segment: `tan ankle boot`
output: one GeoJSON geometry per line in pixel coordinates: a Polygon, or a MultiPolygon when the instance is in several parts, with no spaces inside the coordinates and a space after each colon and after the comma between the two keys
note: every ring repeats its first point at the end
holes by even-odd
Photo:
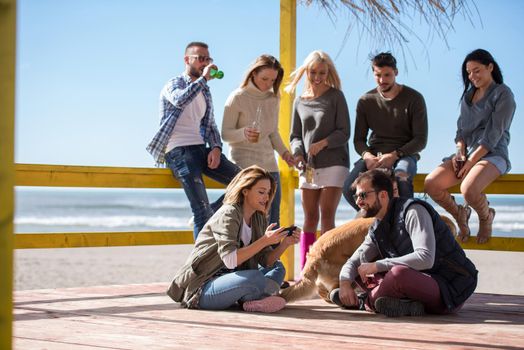
{"type": "Polygon", "coordinates": [[[458,212],[456,217],[454,217],[457,222],[459,228],[459,232],[458,237],[462,242],[467,242],[470,236],[470,231],[468,222],[472,211],[468,204],[458,205],[458,212]]]}
{"type": "Polygon", "coordinates": [[[490,239],[492,232],[492,225],[495,215],[495,210],[489,207],[489,203],[485,195],[483,193],[481,199],[474,205],[472,204],[471,206],[477,213],[479,217],[479,230],[477,234],[477,243],[480,244],[486,243],[490,239]]]}
{"type": "Polygon", "coordinates": [[[459,229],[458,237],[462,242],[466,242],[470,235],[470,231],[468,223],[471,213],[471,208],[467,205],[458,205],[455,201],[454,197],[449,194],[448,192],[444,192],[444,196],[441,198],[431,198],[450,214],[451,214],[456,221],[459,229]]]}

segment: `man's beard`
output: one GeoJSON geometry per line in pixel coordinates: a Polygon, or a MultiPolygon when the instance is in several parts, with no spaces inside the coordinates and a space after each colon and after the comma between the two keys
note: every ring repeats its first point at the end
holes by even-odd
{"type": "Polygon", "coordinates": [[[391,85],[387,86],[385,88],[379,87],[379,89],[381,93],[385,93],[390,92],[393,88],[394,85],[391,85]]]}
{"type": "Polygon", "coordinates": [[[361,208],[361,212],[362,212],[364,218],[375,217],[379,212],[382,208],[378,200],[378,198],[373,205],[367,209],[361,208]]]}
{"type": "Polygon", "coordinates": [[[202,70],[192,67],[190,67],[189,74],[191,76],[197,78],[201,77],[203,72],[202,70]]]}

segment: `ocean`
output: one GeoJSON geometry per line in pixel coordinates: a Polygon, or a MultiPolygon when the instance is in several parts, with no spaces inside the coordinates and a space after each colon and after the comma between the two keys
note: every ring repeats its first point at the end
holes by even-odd
{"type": "MultiPolygon", "coordinates": [[[[59,232],[141,231],[162,230],[190,230],[188,223],[192,214],[187,200],[182,190],[178,189],[106,189],[19,187],[15,190],[15,233],[59,232]]],[[[524,237],[524,196],[512,195],[490,195],[489,199],[496,212],[493,235],[507,237],[524,237]]],[[[355,217],[355,210],[342,198],[337,210],[336,221],[337,226],[355,217]]],[[[303,224],[303,214],[300,199],[300,191],[295,192],[295,223],[300,226],[303,224]]],[[[210,189],[208,194],[211,201],[222,195],[223,190],[210,189]]],[[[477,217],[474,213],[469,221],[472,232],[476,232],[478,225],[477,217]]],[[[435,206],[440,213],[445,213],[440,207],[435,206]]],[[[463,202],[459,196],[458,201],[463,202]]]]}

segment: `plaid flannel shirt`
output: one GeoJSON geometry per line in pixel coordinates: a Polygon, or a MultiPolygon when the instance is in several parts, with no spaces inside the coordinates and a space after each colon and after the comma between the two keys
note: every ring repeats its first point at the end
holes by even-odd
{"type": "Polygon", "coordinates": [[[200,133],[207,144],[212,148],[217,147],[222,148],[222,144],[219,132],[214,119],[212,99],[210,91],[205,78],[201,77],[194,81],[185,73],[168,81],[162,90],[160,96],[160,128],[146,149],[155,158],[157,168],[164,166],[165,158],[165,149],[177,121],[186,106],[197,96],[199,92],[202,92],[206,103],[206,110],[200,124],[200,133]]]}

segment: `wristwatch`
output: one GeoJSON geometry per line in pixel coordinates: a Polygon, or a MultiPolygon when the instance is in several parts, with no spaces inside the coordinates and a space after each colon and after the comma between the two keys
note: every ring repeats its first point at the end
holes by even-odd
{"type": "Polygon", "coordinates": [[[399,159],[404,157],[405,155],[403,151],[399,149],[396,149],[395,151],[397,155],[397,156],[399,159]]]}

